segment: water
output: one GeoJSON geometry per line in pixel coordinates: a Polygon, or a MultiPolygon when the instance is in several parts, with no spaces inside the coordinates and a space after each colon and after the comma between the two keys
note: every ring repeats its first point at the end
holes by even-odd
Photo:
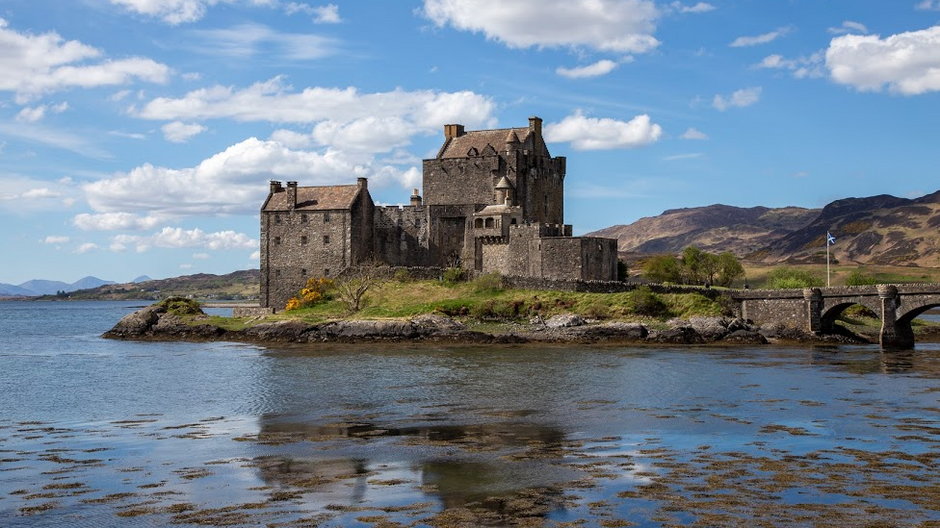
{"type": "Polygon", "coordinates": [[[190,523],[243,526],[591,526],[696,524],[703,526],[914,524],[940,520],[938,395],[940,391],[940,346],[921,343],[914,352],[886,354],[873,347],[809,348],[708,348],[371,346],[263,347],[229,343],[143,343],[103,340],[97,336],[140,302],[7,303],[0,305],[0,526],[161,526],[190,523]]]}

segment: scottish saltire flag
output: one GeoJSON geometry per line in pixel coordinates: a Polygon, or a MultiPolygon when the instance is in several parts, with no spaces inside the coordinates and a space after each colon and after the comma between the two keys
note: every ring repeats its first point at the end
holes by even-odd
{"type": "Polygon", "coordinates": [[[831,245],[835,243],[835,238],[832,234],[827,231],[827,245],[831,245]]]}

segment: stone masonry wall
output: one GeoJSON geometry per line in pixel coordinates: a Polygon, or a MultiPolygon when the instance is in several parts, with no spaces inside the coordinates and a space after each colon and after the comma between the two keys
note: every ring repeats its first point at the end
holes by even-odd
{"type": "Polygon", "coordinates": [[[390,206],[375,208],[374,217],[374,230],[373,241],[376,260],[392,266],[414,266],[430,264],[428,255],[430,228],[426,208],[422,206],[390,206]]]}

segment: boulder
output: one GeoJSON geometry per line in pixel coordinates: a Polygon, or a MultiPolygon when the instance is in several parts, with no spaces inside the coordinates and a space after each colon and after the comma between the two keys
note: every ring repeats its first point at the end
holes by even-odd
{"type": "Polygon", "coordinates": [[[411,321],[391,320],[346,320],[327,323],[319,326],[317,330],[318,337],[325,339],[353,340],[398,339],[409,339],[419,336],[415,326],[411,321]]]}
{"type": "Polygon", "coordinates": [[[146,335],[158,321],[164,309],[158,305],[153,305],[124,316],[112,329],[103,334],[103,337],[112,338],[126,338],[146,335]]]}
{"type": "Polygon", "coordinates": [[[652,332],[645,338],[648,342],[668,344],[701,344],[705,342],[701,335],[693,328],[688,326],[682,326],[662,331],[652,332]]]}
{"type": "Polygon", "coordinates": [[[766,338],[761,333],[754,331],[741,329],[730,333],[723,338],[721,342],[737,344],[767,344],[768,342],[766,338]]]}
{"type": "Polygon", "coordinates": [[[596,340],[633,341],[639,341],[645,339],[648,335],[648,330],[644,325],[636,323],[611,322],[574,328],[568,331],[569,335],[596,340]]]}
{"type": "Polygon", "coordinates": [[[549,319],[545,321],[545,325],[549,328],[564,328],[581,326],[587,323],[584,318],[576,314],[566,313],[568,314],[561,314],[550,317],[549,319]]]}
{"type": "Polygon", "coordinates": [[[411,322],[417,332],[422,336],[431,335],[452,333],[467,330],[465,325],[446,316],[438,314],[424,314],[413,319],[411,322]]]}

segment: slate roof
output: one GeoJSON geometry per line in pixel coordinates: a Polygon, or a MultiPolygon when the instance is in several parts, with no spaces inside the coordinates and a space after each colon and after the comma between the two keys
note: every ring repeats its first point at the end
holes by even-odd
{"type": "MultiPolygon", "coordinates": [[[[350,209],[357,198],[360,189],[358,185],[313,186],[297,187],[297,203],[295,210],[327,210],[350,209]]],[[[264,211],[285,211],[290,209],[287,198],[288,194],[286,189],[282,192],[273,193],[264,207],[264,211]]]]}
{"type": "Polygon", "coordinates": [[[500,129],[473,131],[467,131],[464,135],[450,139],[438,157],[443,158],[466,158],[471,148],[475,148],[480,155],[489,144],[498,152],[505,150],[505,145],[510,132],[514,132],[519,139],[524,142],[530,132],[528,127],[500,129]]]}

